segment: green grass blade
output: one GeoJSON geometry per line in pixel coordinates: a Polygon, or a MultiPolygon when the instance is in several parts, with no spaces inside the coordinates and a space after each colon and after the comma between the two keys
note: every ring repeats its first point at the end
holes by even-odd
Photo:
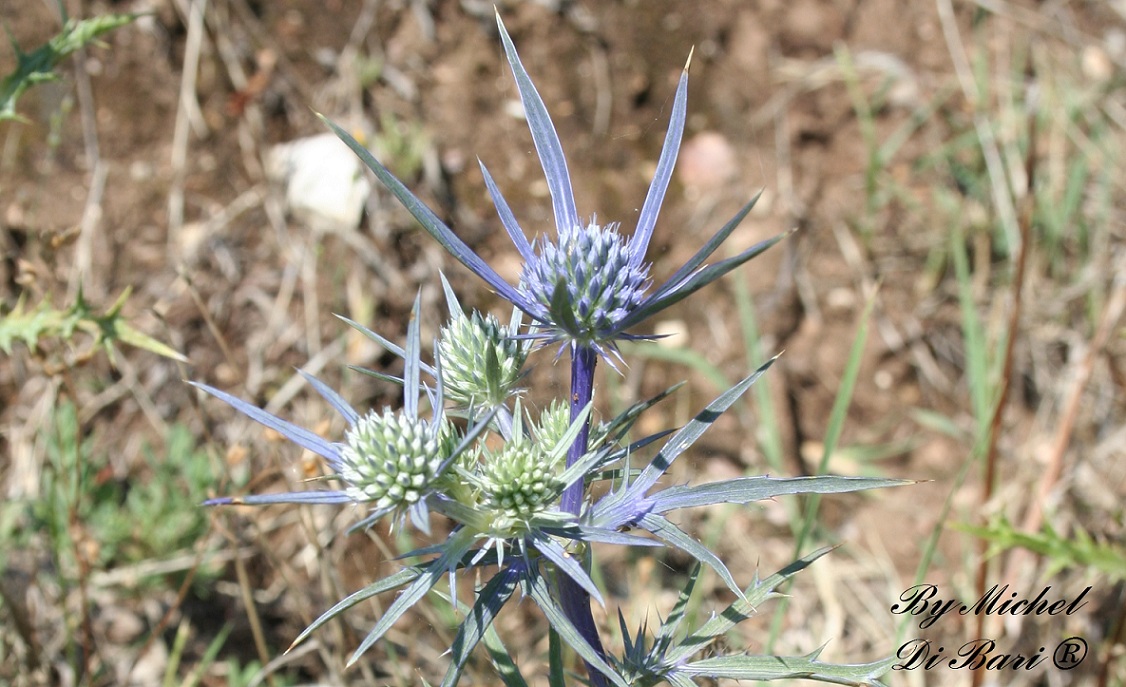
{"type": "Polygon", "coordinates": [[[549,669],[548,673],[549,687],[567,687],[565,677],[565,672],[562,647],[563,643],[558,632],[553,627],[549,629],[549,669]]]}
{"type": "MultiPolygon", "coordinates": [[[[828,468],[829,462],[839,443],[848,409],[851,404],[856,382],[858,376],[864,348],[867,340],[871,315],[876,299],[876,293],[872,293],[861,315],[858,328],[851,347],[848,359],[834,403],[831,410],[823,446],[823,452],[816,470],[816,475],[824,475],[828,468]]],[[[808,500],[801,528],[795,540],[795,554],[800,554],[816,522],[821,497],[814,495],[808,500]]]]}

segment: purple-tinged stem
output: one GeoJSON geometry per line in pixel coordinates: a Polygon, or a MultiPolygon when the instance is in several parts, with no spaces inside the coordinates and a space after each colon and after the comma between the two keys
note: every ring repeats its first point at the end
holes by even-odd
{"type": "MultiPolygon", "coordinates": [[[[606,653],[601,642],[591,611],[589,595],[570,576],[561,574],[558,578],[560,598],[562,609],[580,633],[597,653],[605,659],[606,653]]],[[[593,687],[610,687],[609,681],[597,668],[586,662],[587,671],[590,682],[593,687]]]]}
{"type": "MultiPolygon", "coordinates": [[[[594,374],[597,361],[597,353],[592,347],[574,346],[572,351],[570,406],[570,417],[572,424],[592,399],[594,374]]],[[[577,515],[581,512],[585,486],[584,480],[580,479],[570,485],[562,495],[561,506],[564,511],[577,515]]],[[[566,464],[568,468],[587,452],[591,415],[587,419],[567,454],[566,464]]]]}
{"type": "MultiPolygon", "coordinates": [[[[568,575],[558,575],[558,584],[561,604],[564,612],[593,649],[601,655],[606,656],[591,611],[589,594],[584,590],[568,575]]],[[[572,351],[570,406],[570,416],[572,423],[593,398],[593,383],[598,353],[592,348],[583,346],[574,346],[572,351]]],[[[584,479],[578,479],[562,494],[561,505],[564,511],[577,515],[581,512],[585,487],[584,479]]],[[[587,451],[591,419],[589,415],[570,449],[566,461],[568,467],[581,458],[587,451]]],[[[608,687],[608,681],[599,670],[587,663],[587,672],[593,687],[608,687]]]]}

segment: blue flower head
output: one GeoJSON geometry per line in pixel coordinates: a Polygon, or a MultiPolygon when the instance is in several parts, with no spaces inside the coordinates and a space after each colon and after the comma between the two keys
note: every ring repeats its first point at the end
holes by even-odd
{"type": "Polygon", "coordinates": [[[556,328],[552,338],[562,338],[584,345],[596,346],[614,338],[616,325],[644,303],[644,293],[650,285],[648,263],[632,265],[630,242],[619,233],[615,224],[601,226],[592,221],[588,226],[560,229],[557,241],[540,238],[538,256],[524,264],[520,288],[529,301],[543,308],[556,328]]]}
{"type": "Polygon", "coordinates": [[[543,102],[524,67],[498,13],[497,20],[506,56],[515,78],[531,133],[550,191],[556,228],[554,238],[543,234],[530,242],[483,162],[480,170],[502,223],[524,261],[518,286],[510,285],[363,147],[338,125],[325,121],[420,222],[423,228],[463,264],[487,282],[500,295],[532,318],[532,337],[595,350],[604,357],[616,353],[615,341],[641,337],[626,332],[766,250],[783,236],[764,241],[728,258],[706,266],[705,261],[719,248],[754,206],[757,194],[688,261],[658,287],[652,289],[651,264],[645,257],[677,157],[685,123],[689,59],[680,77],[672,109],[671,119],[657,167],[633,234],[627,238],[617,230],[619,225],[580,220],[562,146],[543,102]]]}

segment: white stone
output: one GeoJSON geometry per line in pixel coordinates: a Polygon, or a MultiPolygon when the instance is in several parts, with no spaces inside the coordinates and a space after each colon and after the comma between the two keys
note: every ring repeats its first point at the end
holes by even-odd
{"type": "Polygon", "coordinates": [[[268,165],[270,176],[284,185],[287,210],[297,219],[317,231],[333,232],[358,229],[365,204],[372,189],[359,158],[333,133],[326,133],[277,145],[271,151],[268,165]]]}

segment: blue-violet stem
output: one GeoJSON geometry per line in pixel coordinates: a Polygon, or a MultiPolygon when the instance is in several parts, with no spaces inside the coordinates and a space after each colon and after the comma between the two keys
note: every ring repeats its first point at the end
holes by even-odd
{"type": "MultiPolygon", "coordinates": [[[[584,590],[568,575],[561,575],[557,577],[562,609],[575,627],[593,649],[605,659],[606,653],[603,647],[592,615],[589,594],[584,590]]],[[[587,672],[592,687],[610,687],[609,681],[596,666],[586,663],[587,672]]]]}
{"type": "MultiPolygon", "coordinates": [[[[598,356],[597,351],[590,346],[572,345],[570,408],[570,421],[574,422],[592,400],[594,374],[598,356]]],[[[585,484],[584,479],[578,479],[564,491],[561,500],[561,508],[566,512],[579,515],[582,507],[585,484]]],[[[588,416],[567,455],[566,466],[569,467],[581,458],[587,452],[590,426],[592,414],[588,416]]]]}
{"type": "MultiPolygon", "coordinates": [[[[591,611],[589,594],[584,590],[568,575],[559,575],[558,586],[563,611],[592,648],[601,655],[606,656],[591,611]]],[[[598,356],[597,351],[590,346],[572,345],[570,416],[572,423],[592,400],[594,375],[598,356]]],[[[585,487],[585,479],[578,479],[566,489],[562,496],[561,505],[564,511],[577,515],[581,512],[585,487]]],[[[589,414],[567,455],[566,466],[570,466],[587,452],[591,418],[589,414]]],[[[608,682],[598,669],[588,663],[587,672],[593,687],[608,687],[608,682]]]]}

